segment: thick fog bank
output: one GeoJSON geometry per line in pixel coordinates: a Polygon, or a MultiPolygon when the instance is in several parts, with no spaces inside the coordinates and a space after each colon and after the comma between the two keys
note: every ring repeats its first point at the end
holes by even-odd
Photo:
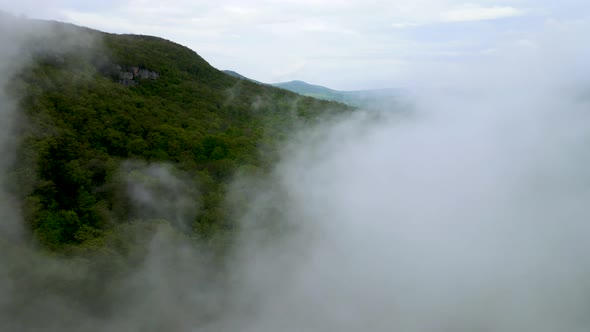
{"type": "Polygon", "coordinates": [[[271,181],[259,193],[251,210],[242,220],[245,229],[238,259],[239,296],[248,310],[238,309],[240,318],[222,326],[248,331],[536,331],[584,331],[590,327],[586,313],[590,302],[590,262],[586,257],[588,252],[590,183],[590,112],[587,56],[589,50],[578,42],[587,26],[552,23],[537,36],[531,36],[532,50],[509,46],[476,67],[471,64],[450,73],[442,70],[423,75],[423,89],[415,92],[415,111],[404,115],[385,113],[382,117],[360,114],[303,131],[289,142],[271,181]],[[285,221],[285,233],[274,241],[258,225],[267,225],[266,218],[285,221]]]}
{"type": "MultiPolygon", "coordinates": [[[[153,221],[153,227],[143,232],[131,228],[134,238],[144,237],[143,253],[130,252],[130,263],[102,262],[99,257],[59,258],[22,246],[6,245],[0,254],[0,330],[29,331],[284,331],[404,331],[505,331],[524,332],[587,331],[590,327],[590,262],[588,255],[590,180],[590,125],[584,73],[589,72],[575,38],[557,38],[547,33],[539,35],[537,52],[508,49],[505,54],[478,67],[422,74],[425,89],[415,92],[415,110],[401,114],[384,109],[380,114],[358,112],[349,117],[328,121],[294,134],[282,149],[282,158],[269,176],[260,177],[235,176],[226,208],[232,212],[239,229],[234,249],[224,258],[210,257],[201,246],[192,243],[169,226],[184,227],[198,207],[188,206],[184,197],[198,198],[198,188],[170,166],[125,163],[121,173],[130,173],[128,194],[140,218],[170,219],[170,223],[153,221]],[[233,202],[246,194],[246,209],[237,210],[233,202]],[[158,178],[155,184],[142,180],[147,176],[158,178]],[[164,193],[166,199],[159,206],[157,196],[164,193]],[[437,83],[447,81],[444,91],[437,83]],[[102,264],[112,269],[95,269],[102,264]]],[[[0,149],[7,157],[15,148],[8,134],[16,113],[15,102],[1,95],[0,149]]],[[[0,199],[3,236],[19,227],[18,209],[0,199]]],[[[16,53],[0,49],[0,85],[6,85],[16,53]]],[[[585,27],[562,27],[568,31],[584,37],[585,27]]]]}

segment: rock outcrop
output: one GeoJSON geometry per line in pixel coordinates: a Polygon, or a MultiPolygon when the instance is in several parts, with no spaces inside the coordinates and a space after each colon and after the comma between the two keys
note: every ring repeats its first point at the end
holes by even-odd
{"type": "Polygon", "coordinates": [[[151,71],[147,69],[136,67],[132,67],[125,69],[117,65],[116,67],[119,74],[119,78],[118,82],[126,86],[133,86],[137,85],[140,80],[146,80],[148,79],[155,80],[159,78],[159,74],[157,72],[151,71]]]}

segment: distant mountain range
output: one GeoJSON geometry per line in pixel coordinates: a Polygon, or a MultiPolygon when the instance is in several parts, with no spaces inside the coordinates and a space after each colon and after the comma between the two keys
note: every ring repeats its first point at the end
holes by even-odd
{"type": "Polygon", "coordinates": [[[391,88],[387,89],[362,90],[348,91],[343,91],[331,89],[323,86],[311,84],[303,81],[297,80],[286,82],[266,84],[249,78],[231,70],[224,70],[223,72],[231,76],[260,84],[270,85],[294,92],[302,95],[325,100],[334,101],[358,107],[373,109],[381,109],[384,107],[391,107],[404,102],[406,93],[401,89],[395,89],[391,88]]]}

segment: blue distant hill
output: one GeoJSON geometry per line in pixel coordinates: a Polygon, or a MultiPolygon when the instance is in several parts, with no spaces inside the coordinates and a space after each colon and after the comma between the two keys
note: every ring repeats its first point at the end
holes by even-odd
{"type": "MultiPolygon", "coordinates": [[[[267,84],[303,95],[319,99],[334,101],[357,107],[370,108],[377,108],[390,107],[394,105],[399,105],[405,98],[406,93],[401,89],[382,89],[366,90],[344,91],[336,90],[326,87],[312,84],[298,80],[293,81],[269,84],[267,84]]],[[[229,75],[261,84],[265,84],[246,77],[234,71],[226,70],[224,72],[229,75]]]]}

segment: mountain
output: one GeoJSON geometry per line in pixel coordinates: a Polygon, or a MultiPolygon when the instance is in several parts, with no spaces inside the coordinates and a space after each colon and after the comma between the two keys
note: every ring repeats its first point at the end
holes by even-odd
{"type": "MultiPolygon", "coordinates": [[[[406,92],[402,89],[383,89],[365,90],[341,91],[318,85],[311,84],[300,80],[293,80],[295,81],[267,84],[283,89],[294,92],[298,94],[314,98],[342,103],[355,107],[380,110],[384,109],[401,108],[405,107],[407,103],[406,92]]],[[[237,78],[261,84],[265,84],[246,77],[234,71],[224,69],[224,73],[237,78]]]]}
{"type": "Polygon", "coordinates": [[[265,84],[258,81],[251,79],[236,72],[231,70],[224,70],[221,72],[224,72],[226,74],[239,79],[246,80],[259,84],[265,84]]]}
{"type": "Polygon", "coordinates": [[[336,98],[341,92],[327,88],[322,86],[310,84],[299,80],[296,80],[288,82],[278,83],[271,84],[274,86],[291,91],[304,95],[313,96],[318,96],[324,99],[331,98],[336,98]]]}
{"type": "Polygon", "coordinates": [[[301,81],[296,80],[291,82],[275,83],[271,85],[294,92],[302,95],[325,100],[340,102],[352,106],[367,109],[381,110],[388,109],[402,109],[407,106],[407,101],[406,92],[401,89],[383,89],[367,90],[345,91],[334,90],[326,87],[311,84],[301,81]]]}
{"type": "MultiPolygon", "coordinates": [[[[19,40],[14,52],[6,55],[10,70],[0,73],[7,78],[3,88],[17,106],[19,122],[11,129],[18,143],[15,162],[5,170],[7,186],[14,199],[21,202],[24,224],[31,235],[46,248],[57,252],[105,247],[108,238],[120,233],[132,220],[141,229],[150,220],[159,220],[184,233],[207,238],[231,233],[234,228],[230,218],[231,210],[224,207],[226,191],[235,173],[265,174],[269,171],[276,156],[276,147],[295,127],[322,117],[350,112],[352,108],[336,103],[301,96],[289,91],[236,78],[219,71],[192,50],[162,38],[140,35],[117,35],[61,23],[0,17],[2,26],[11,26],[2,32],[12,41],[19,40]],[[180,178],[179,185],[183,190],[182,209],[176,208],[178,192],[168,187],[180,178]],[[181,183],[198,183],[198,191],[181,183]],[[158,204],[146,201],[146,197],[158,197],[158,204]],[[129,197],[130,190],[139,197],[129,197]]],[[[248,203],[245,196],[240,202],[248,203]]],[[[232,208],[239,209],[237,202],[232,208]]]]}

